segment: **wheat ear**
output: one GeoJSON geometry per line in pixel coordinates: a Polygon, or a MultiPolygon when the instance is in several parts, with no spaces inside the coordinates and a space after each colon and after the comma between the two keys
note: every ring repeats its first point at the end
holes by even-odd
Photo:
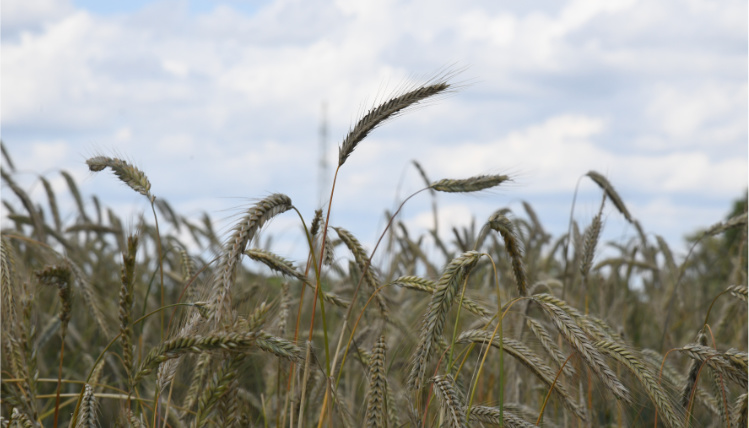
{"type": "Polygon", "coordinates": [[[608,180],[598,172],[591,170],[586,175],[592,179],[598,186],[602,188],[607,196],[614,204],[617,209],[625,218],[629,223],[633,223],[633,220],[622,199],[608,180]]]}
{"type": "Polygon", "coordinates": [[[540,342],[543,348],[562,369],[565,375],[570,376],[574,376],[574,368],[568,364],[564,364],[565,357],[561,350],[553,340],[544,326],[540,323],[532,318],[526,318],[526,323],[534,335],[540,342]]]}
{"type": "Polygon", "coordinates": [[[602,217],[605,200],[605,196],[603,197],[599,211],[592,221],[585,233],[583,245],[583,250],[580,267],[581,276],[586,280],[591,269],[596,247],[599,240],[602,227],[602,217]]]}
{"type": "Polygon", "coordinates": [[[500,420],[500,412],[499,408],[486,406],[472,406],[468,411],[469,420],[477,422],[481,422],[496,425],[502,425],[506,428],[536,428],[536,425],[533,424],[526,421],[519,416],[505,409],[503,412],[503,420],[500,420]]]}
{"type": "Polygon", "coordinates": [[[3,318],[2,329],[10,333],[15,330],[17,317],[15,301],[14,272],[15,271],[13,250],[4,235],[0,239],[0,289],[3,311],[3,318]]]}
{"type": "Polygon", "coordinates": [[[384,336],[380,336],[373,347],[369,364],[369,393],[367,401],[367,408],[365,418],[366,427],[385,427],[386,414],[386,401],[388,385],[384,367],[386,349],[384,336]]]}
{"type": "Polygon", "coordinates": [[[669,427],[681,427],[684,423],[683,417],[677,413],[676,409],[666,392],[660,384],[652,367],[646,366],[635,352],[635,351],[622,344],[606,340],[595,342],[595,347],[626,366],[637,378],[644,387],[646,391],[669,427]]]}
{"type": "MultiPolygon", "coordinates": [[[[294,267],[292,262],[271,252],[258,249],[251,249],[244,252],[253,260],[263,263],[271,269],[284,275],[297,279],[308,286],[314,289],[314,285],[304,274],[294,267]]],[[[349,303],[335,294],[323,291],[323,297],[326,301],[330,302],[339,307],[347,308],[349,303]]]]}
{"type": "Polygon", "coordinates": [[[0,174],[11,189],[21,201],[29,214],[36,237],[41,242],[45,242],[45,235],[44,221],[35,207],[31,199],[25,191],[19,186],[15,182],[10,175],[6,173],[4,169],[0,169],[0,174]]]}
{"type": "Polygon", "coordinates": [[[730,294],[746,303],[747,301],[748,288],[746,286],[738,285],[728,286],[727,290],[730,294]]]}
{"type": "Polygon", "coordinates": [[[692,358],[706,364],[712,369],[721,374],[741,387],[747,389],[747,354],[734,349],[730,349],[722,353],[712,348],[706,346],[695,344],[688,344],[681,348],[684,351],[692,358]]]}
{"type": "Polygon", "coordinates": [[[90,283],[82,269],[75,263],[69,259],[66,259],[66,263],[70,268],[74,277],[79,285],[82,292],[83,298],[88,308],[102,333],[103,337],[108,337],[110,334],[108,324],[102,312],[102,308],[101,297],[96,294],[96,291],[91,283],[90,283]]]}
{"type": "MultiPolygon", "coordinates": [[[[415,276],[402,276],[390,282],[388,285],[398,285],[410,289],[429,293],[433,293],[435,286],[435,282],[431,280],[415,276]]],[[[488,317],[492,315],[488,310],[475,301],[467,297],[463,296],[463,305],[466,309],[475,314],[482,317],[488,317]]],[[[460,296],[456,294],[454,301],[460,300],[460,296]]]]}
{"type": "MultiPolygon", "coordinates": [[[[23,428],[35,428],[37,425],[32,422],[30,418],[26,414],[21,412],[15,407],[13,407],[10,420],[13,421],[10,427],[14,428],[18,427],[23,428]]],[[[6,422],[4,418],[1,420],[5,427],[6,422]]]]}
{"type": "MultiPolygon", "coordinates": [[[[161,346],[152,350],[144,359],[132,382],[137,383],[142,377],[149,374],[162,362],[191,353],[200,353],[221,350],[243,352],[259,347],[257,342],[260,335],[257,331],[256,332],[238,333],[219,334],[204,336],[180,337],[163,342],[161,346]]],[[[285,341],[280,352],[285,357],[289,357],[295,360],[301,360],[301,349],[285,341]]],[[[268,350],[279,344],[275,341],[269,341],[263,337],[266,341],[265,345],[268,350]]]]}
{"type": "MultiPolygon", "coordinates": [[[[350,232],[343,228],[338,227],[333,228],[344,243],[354,256],[357,265],[364,274],[365,281],[369,285],[373,292],[379,288],[379,281],[370,263],[369,257],[361,244],[350,232]]],[[[388,319],[389,313],[385,298],[382,292],[378,292],[375,296],[378,305],[383,318],[388,319]]]]}
{"type": "Polygon", "coordinates": [[[223,395],[226,394],[234,380],[238,375],[238,368],[242,360],[242,356],[234,356],[234,357],[224,360],[219,368],[203,391],[198,401],[198,407],[195,420],[193,426],[197,428],[205,426],[207,421],[206,420],[213,410],[216,404],[223,395]]]}
{"type": "Polygon", "coordinates": [[[86,161],[90,171],[95,172],[101,171],[107,167],[109,167],[121,181],[137,192],[145,196],[153,202],[155,198],[150,192],[151,184],[144,172],[124,160],[105,156],[95,156],[86,161]]]}
{"type": "Polygon", "coordinates": [[[629,393],[626,387],[618,379],[605,362],[603,355],[594,347],[590,339],[565,311],[553,304],[534,296],[534,300],[540,304],[544,311],[555,325],[562,335],[578,353],[592,370],[599,378],[614,394],[618,398],[626,402],[630,401],[629,393]]]}
{"type": "Polygon", "coordinates": [[[86,384],[83,398],[78,419],[75,426],[77,428],[94,428],[99,427],[97,415],[97,405],[93,389],[90,385],[86,384]]]}
{"type": "Polygon", "coordinates": [[[468,251],[450,262],[436,285],[429,304],[423,322],[420,342],[413,358],[412,368],[408,380],[409,389],[419,389],[423,380],[429,358],[436,343],[441,336],[443,331],[446,317],[460,284],[477,262],[481,254],[475,251],[468,251]]]}
{"type": "Polygon", "coordinates": [[[455,382],[452,374],[447,374],[443,376],[438,375],[433,378],[433,389],[439,401],[446,413],[448,422],[447,426],[455,428],[462,428],[467,427],[466,422],[466,410],[463,401],[455,387],[455,382]]]}
{"type": "Polygon", "coordinates": [[[54,191],[51,185],[47,179],[43,177],[40,177],[48,199],[48,202],[55,226],[55,230],[59,232],[62,230],[62,223],[57,202],[54,191]]]}
{"type": "Polygon", "coordinates": [[[215,295],[214,303],[219,318],[223,311],[227,312],[231,305],[229,300],[230,290],[234,283],[236,272],[241,256],[248,244],[264,224],[275,216],[292,208],[292,202],[288,196],[276,193],[269,196],[259,202],[248,210],[244,217],[235,225],[233,234],[224,246],[221,257],[221,262],[219,268],[219,283],[214,291],[215,295]]]}
{"type": "Polygon", "coordinates": [[[461,193],[476,192],[494,187],[510,179],[508,175],[481,175],[463,179],[443,179],[433,183],[429,187],[430,189],[441,192],[456,193],[461,193]]]}
{"type": "Polygon", "coordinates": [[[741,427],[748,426],[747,416],[749,412],[748,409],[748,396],[746,391],[737,398],[737,399],[734,405],[733,412],[733,422],[732,426],[741,427]]]}
{"type": "Polygon", "coordinates": [[[514,226],[510,220],[504,215],[498,212],[490,217],[488,224],[490,228],[500,233],[505,243],[505,247],[510,258],[518,290],[519,296],[527,296],[527,279],[523,262],[523,258],[522,249],[516,234],[514,226]]]}
{"type": "Polygon", "coordinates": [[[136,234],[128,237],[128,241],[127,252],[122,255],[123,262],[119,300],[120,337],[123,350],[123,362],[129,376],[131,374],[133,361],[132,346],[131,312],[133,301],[132,293],[134,282],[135,260],[137,249],[138,238],[136,234]]]}
{"type": "Polygon", "coordinates": [[[745,213],[735,216],[723,222],[720,222],[713,225],[704,232],[704,236],[713,236],[733,228],[742,226],[747,224],[747,213],[745,213]]]}
{"type": "Polygon", "coordinates": [[[398,96],[396,96],[368,111],[349,132],[339,148],[339,167],[343,165],[347,159],[361,141],[373,130],[387,120],[394,117],[400,113],[405,109],[435,95],[445,92],[451,86],[445,81],[438,81],[435,83],[422,86],[398,96]]]}
{"type": "MultiPolygon", "coordinates": [[[[504,352],[512,356],[527,368],[548,387],[554,387],[553,391],[566,407],[582,420],[586,418],[584,410],[579,407],[575,402],[572,396],[566,389],[562,383],[558,381],[555,384],[556,371],[552,370],[546,363],[531,350],[522,343],[509,338],[503,337],[502,343],[504,352]]],[[[478,343],[488,343],[492,336],[491,332],[484,330],[467,330],[460,335],[456,342],[461,343],[473,342],[478,343]]],[[[499,337],[495,336],[491,343],[492,346],[499,348],[499,337]]]]}

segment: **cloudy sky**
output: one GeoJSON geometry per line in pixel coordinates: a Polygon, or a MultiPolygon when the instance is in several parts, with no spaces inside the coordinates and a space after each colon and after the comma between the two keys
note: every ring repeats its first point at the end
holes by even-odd
{"type": "MultiPolygon", "coordinates": [[[[93,154],[115,154],[134,161],[151,178],[153,193],[192,218],[207,210],[223,228],[238,208],[272,192],[285,192],[308,218],[320,203],[320,126],[326,105],[328,174],[332,175],[339,143],[362,112],[406,84],[416,84],[445,69],[462,71],[453,79],[460,90],[385,124],[360,145],[341,170],[333,206],[333,223],[351,230],[363,241],[371,244],[383,229],[383,211],[424,184],[410,161],[418,159],[432,180],[505,172],[514,178],[513,184],[479,196],[441,195],[438,200],[445,239],[451,227],[484,220],[497,208],[508,207],[523,217],[522,201],[530,202],[549,231],[557,235],[565,230],[577,181],[591,168],[607,176],[646,231],[662,235],[679,249],[682,235],[721,220],[747,186],[747,1],[657,0],[588,0],[517,2],[481,1],[448,2],[383,0],[371,1],[286,0],[258,1],[167,0],[147,1],[7,0],[2,4],[2,138],[18,169],[17,181],[43,201],[38,175],[47,176],[64,195],[68,191],[58,172],[63,168],[82,180],[81,191],[125,212],[146,211],[146,201],[107,175],[91,176],[83,161],[93,154]]],[[[581,180],[575,217],[585,225],[596,212],[601,192],[588,180],[581,180]]],[[[408,204],[402,219],[414,229],[431,226],[430,197],[424,192],[408,204]]],[[[288,213],[275,221],[271,231],[292,247],[302,245],[296,217],[288,213]]],[[[611,207],[606,209],[606,230],[610,239],[624,241],[636,234],[611,207]]]]}

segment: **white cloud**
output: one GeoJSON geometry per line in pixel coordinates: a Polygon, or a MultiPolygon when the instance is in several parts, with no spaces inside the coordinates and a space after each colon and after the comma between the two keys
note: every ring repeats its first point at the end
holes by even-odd
{"type": "Polygon", "coordinates": [[[22,31],[38,31],[45,24],[60,18],[71,12],[72,8],[69,0],[9,0],[3,2],[2,9],[2,27],[3,37],[9,36],[13,36],[22,31]]]}
{"type": "Polygon", "coordinates": [[[647,110],[651,119],[667,136],[672,144],[679,144],[683,142],[711,136],[710,141],[703,141],[702,144],[723,145],[739,138],[741,130],[735,126],[747,121],[741,119],[741,110],[746,110],[746,98],[747,88],[746,84],[731,84],[711,82],[698,85],[677,85],[662,84],[654,88],[652,100],[647,110]]]}
{"type": "Polygon", "coordinates": [[[514,131],[499,139],[482,142],[465,142],[459,148],[448,146],[439,148],[427,154],[425,164],[438,168],[441,175],[455,178],[466,177],[483,173],[511,173],[515,170],[519,170],[523,177],[530,177],[534,189],[544,191],[569,189],[573,187],[578,177],[596,164],[608,163],[608,157],[604,152],[597,148],[591,138],[605,129],[605,122],[598,118],[576,115],[565,115],[552,118],[518,131],[514,131]]]}
{"type": "Polygon", "coordinates": [[[69,144],[63,141],[54,141],[50,142],[39,142],[31,144],[31,154],[33,161],[33,168],[38,172],[46,172],[47,170],[59,168],[60,162],[65,160],[68,158],[70,150],[69,144]]]}
{"type": "Polygon", "coordinates": [[[132,139],[132,132],[131,128],[127,127],[123,127],[118,129],[115,133],[114,138],[117,141],[124,142],[128,141],[132,139]]]}
{"type": "Polygon", "coordinates": [[[407,162],[418,158],[433,179],[508,172],[517,176],[517,186],[500,191],[505,195],[571,194],[579,177],[592,168],[608,175],[621,192],[642,203],[659,195],[667,200],[688,195],[696,204],[727,204],[747,184],[746,3],[733,0],[716,7],[707,2],[583,1],[552,2],[542,7],[522,2],[440,6],[421,0],[402,2],[348,2],[275,0],[249,15],[220,2],[210,13],[191,13],[185,2],[162,2],[135,12],[102,17],[60,2],[36,1],[3,3],[3,32],[12,27],[17,37],[3,38],[3,141],[36,169],[29,144],[46,144],[44,165],[80,170],[82,160],[69,155],[91,145],[117,146],[123,154],[159,167],[148,174],[161,194],[181,197],[260,196],[271,190],[295,193],[295,202],[316,204],[319,104],[328,102],[330,151],[360,114],[413,74],[429,73],[455,61],[470,68],[459,77],[472,85],[432,106],[405,115],[373,132],[342,169],[336,201],[343,212],[361,207],[374,213],[391,206],[401,175],[405,176],[401,195],[422,185],[407,162]]]}
{"type": "Polygon", "coordinates": [[[186,77],[189,72],[189,67],[185,64],[179,61],[174,60],[164,59],[162,62],[162,66],[164,70],[176,77],[186,77]]]}

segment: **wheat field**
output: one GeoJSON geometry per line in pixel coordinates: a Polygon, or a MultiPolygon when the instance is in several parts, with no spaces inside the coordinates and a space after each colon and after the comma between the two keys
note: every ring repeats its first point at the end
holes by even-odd
{"type": "MultiPolygon", "coordinates": [[[[186,218],[153,192],[146,172],[119,157],[95,156],[85,161],[95,180],[119,180],[146,199],[151,209],[140,223],[129,225],[96,197],[81,194],[70,173],[62,172],[70,191],[57,195],[46,177],[39,177],[47,200],[35,201],[17,184],[11,155],[3,145],[3,203],[8,214],[2,234],[2,426],[245,427],[466,427],[470,426],[621,427],[636,426],[701,427],[747,426],[747,227],[746,196],[730,216],[693,234],[688,255],[678,260],[662,237],[643,228],[606,177],[593,169],[579,172],[600,187],[601,206],[589,225],[570,220],[568,233],[556,238],[547,233],[529,203],[519,213],[500,206],[494,214],[442,237],[436,228],[416,236],[392,213],[374,248],[366,248],[352,232],[330,222],[330,209],[348,159],[374,129],[413,107],[455,89],[447,77],[439,77],[400,92],[366,112],[342,141],[328,204],[313,212],[301,212],[285,193],[270,194],[243,210],[227,237],[216,234],[210,217],[186,218]],[[258,244],[263,227],[280,215],[296,220],[308,247],[306,260],[292,260],[258,244]],[[635,234],[617,243],[601,241],[605,206],[630,223],[635,234]],[[57,198],[72,198],[78,212],[60,213],[57,198]]],[[[437,192],[474,193],[504,186],[514,177],[502,174],[430,180],[424,167],[414,162],[426,186],[411,197],[432,198],[437,192]]]]}

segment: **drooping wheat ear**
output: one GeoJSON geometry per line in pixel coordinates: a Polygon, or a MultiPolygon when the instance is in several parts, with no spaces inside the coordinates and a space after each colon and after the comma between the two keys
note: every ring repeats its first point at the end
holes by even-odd
{"type": "Polygon", "coordinates": [[[247,256],[256,261],[263,263],[271,269],[282,274],[292,278],[295,278],[304,283],[309,282],[308,278],[294,266],[292,262],[282,257],[271,252],[258,249],[249,249],[244,252],[247,256]]]}
{"type": "MultiPolygon", "coordinates": [[[[390,282],[389,285],[396,285],[415,290],[429,293],[433,293],[435,286],[435,282],[431,280],[415,276],[402,276],[390,282]]],[[[492,315],[490,311],[471,299],[464,296],[463,299],[463,306],[471,312],[482,317],[488,317],[492,315]]],[[[456,302],[460,299],[460,296],[456,294],[453,301],[456,302]]]]}
{"type": "Polygon", "coordinates": [[[239,354],[222,362],[220,367],[211,379],[211,381],[204,388],[198,402],[198,407],[196,417],[193,426],[197,428],[205,426],[208,418],[220,398],[226,393],[233,381],[238,375],[238,367],[243,359],[239,354]]]}
{"type": "Polygon", "coordinates": [[[95,172],[101,171],[107,167],[109,167],[121,181],[137,192],[145,196],[153,202],[155,198],[150,192],[151,184],[144,172],[122,159],[103,156],[95,156],[86,161],[90,171],[95,172]]]}
{"type": "Polygon", "coordinates": [[[518,290],[520,296],[527,296],[527,279],[523,262],[523,252],[513,224],[506,216],[499,212],[495,212],[489,219],[488,224],[490,228],[500,233],[504,241],[507,252],[510,258],[518,290]]]}
{"type": "MultiPolygon", "coordinates": [[[[690,365],[685,384],[682,389],[681,400],[681,404],[684,409],[687,410],[693,393],[693,390],[697,385],[698,376],[700,372],[701,364],[699,360],[693,359],[690,365]]],[[[697,337],[697,341],[701,346],[706,346],[708,343],[706,334],[701,330],[697,337]]]]}
{"type": "Polygon", "coordinates": [[[748,408],[749,401],[746,391],[737,398],[733,408],[732,426],[739,427],[749,426],[747,419],[749,413],[748,408]]]}
{"type": "Polygon", "coordinates": [[[713,225],[704,232],[704,236],[713,236],[725,231],[733,228],[742,226],[747,224],[747,213],[745,213],[735,216],[723,222],[719,222],[713,225]]]}
{"type": "MultiPolygon", "coordinates": [[[[562,383],[558,380],[554,383],[556,376],[556,370],[551,369],[541,358],[521,342],[505,337],[502,340],[504,352],[512,356],[527,368],[549,388],[554,385],[553,391],[566,407],[582,420],[586,418],[585,412],[576,404],[574,399],[562,383]]],[[[460,335],[456,341],[458,343],[488,343],[492,335],[491,331],[481,330],[466,330],[460,335]]],[[[499,348],[499,337],[495,336],[491,343],[492,346],[499,348]]]]}
{"type": "Polygon", "coordinates": [[[538,295],[533,297],[535,301],[539,303],[541,307],[563,336],[577,352],[591,369],[598,377],[614,394],[619,399],[626,402],[630,402],[629,392],[607,365],[602,354],[594,347],[592,341],[564,310],[557,306],[539,297],[544,295],[538,295]]]}
{"type": "Polygon", "coordinates": [[[633,223],[633,219],[630,214],[621,198],[609,181],[601,174],[592,170],[585,174],[592,179],[604,191],[606,195],[614,204],[617,209],[625,218],[629,223],[633,223]]]}
{"type": "MultiPolygon", "coordinates": [[[[301,272],[295,268],[292,262],[271,252],[257,249],[251,249],[244,252],[251,258],[264,264],[273,270],[287,276],[297,279],[308,286],[314,289],[315,285],[301,272]]],[[[325,301],[330,302],[335,305],[344,308],[348,307],[349,302],[343,299],[339,296],[333,293],[323,291],[323,297],[325,301]]]]}
{"type": "MultiPolygon", "coordinates": [[[[649,365],[653,367],[663,366],[663,370],[658,372],[662,378],[661,383],[668,382],[669,385],[673,385],[675,390],[677,385],[685,385],[687,382],[687,378],[681,375],[673,365],[668,361],[664,361],[664,357],[659,353],[651,349],[646,348],[641,350],[641,354],[649,365]]],[[[719,413],[717,402],[714,397],[702,388],[697,388],[695,397],[700,403],[704,405],[707,410],[717,417],[719,413]]],[[[684,419],[688,419],[688,414],[684,419]]]]}
{"type": "Polygon", "coordinates": [[[426,99],[435,95],[445,92],[450,86],[446,81],[438,81],[432,84],[427,84],[398,96],[396,96],[368,111],[349,132],[339,148],[339,167],[343,165],[347,159],[361,141],[373,130],[387,120],[396,116],[408,107],[413,106],[426,99]]]}
{"type": "Polygon", "coordinates": [[[669,272],[675,278],[678,272],[673,254],[667,243],[663,237],[659,235],[656,235],[656,240],[660,251],[663,255],[669,272]]]}
{"type": "Polygon", "coordinates": [[[466,422],[466,410],[462,398],[459,394],[454,385],[455,381],[451,374],[434,376],[433,380],[433,389],[447,417],[447,426],[455,428],[461,427],[467,427],[466,422]]]}
{"type": "Polygon", "coordinates": [[[103,314],[101,309],[103,306],[101,302],[101,296],[97,294],[94,288],[87,278],[85,273],[83,271],[76,263],[69,259],[66,259],[66,265],[70,267],[71,271],[79,286],[82,292],[83,298],[91,314],[96,322],[104,337],[108,337],[110,335],[109,330],[109,326],[103,314]]]}
{"type": "Polygon", "coordinates": [[[538,234],[538,235],[547,239],[551,238],[551,236],[546,234],[544,230],[543,226],[536,212],[530,204],[526,201],[522,201],[523,207],[532,223],[534,234],[538,234]]]}
{"type": "Polygon", "coordinates": [[[651,399],[669,427],[680,427],[684,426],[684,419],[680,412],[677,412],[676,408],[669,397],[667,393],[658,381],[658,376],[653,368],[643,363],[644,360],[633,350],[623,344],[605,340],[595,342],[595,347],[621,363],[631,371],[644,387],[651,399]]]}
{"type": "Polygon", "coordinates": [[[428,306],[423,322],[420,342],[414,354],[412,367],[408,380],[409,389],[420,389],[428,361],[437,342],[441,337],[448,312],[453,302],[461,283],[475,265],[480,257],[480,253],[473,251],[468,251],[450,262],[437,283],[428,306]]]}
{"type": "Polygon", "coordinates": [[[310,231],[311,236],[314,238],[318,233],[319,232],[323,217],[322,215],[324,210],[320,209],[316,209],[314,215],[313,220],[311,224],[310,231]]]}
{"type": "Polygon", "coordinates": [[[265,332],[261,331],[257,334],[256,346],[260,349],[282,358],[297,362],[301,360],[302,351],[299,347],[288,340],[273,336],[265,332]]]}
{"type": "Polygon", "coordinates": [[[605,194],[599,210],[585,233],[583,245],[583,249],[580,267],[580,271],[583,277],[587,278],[589,272],[592,265],[592,263],[602,227],[602,220],[603,208],[605,201],[605,194]]]}
{"type": "Polygon", "coordinates": [[[0,174],[11,189],[21,201],[24,207],[27,211],[32,222],[32,224],[37,239],[41,242],[45,242],[45,235],[44,222],[32,201],[26,192],[19,186],[15,182],[10,175],[6,173],[4,169],[0,169],[0,174]]]}
{"type": "Polygon", "coordinates": [[[214,290],[216,315],[220,317],[225,310],[226,314],[231,307],[229,297],[230,290],[233,285],[241,256],[248,244],[264,224],[275,216],[292,208],[292,201],[287,195],[277,193],[269,196],[259,202],[248,210],[246,214],[235,226],[231,238],[226,242],[222,251],[221,262],[219,268],[219,283],[214,290]]]}
{"type": "Polygon", "coordinates": [[[81,403],[80,412],[75,427],[78,428],[95,428],[99,427],[97,412],[97,404],[93,389],[90,385],[86,384],[83,398],[81,403]]]}
{"type": "Polygon", "coordinates": [[[151,373],[159,364],[171,359],[178,358],[183,355],[191,353],[200,353],[220,350],[235,351],[247,351],[256,348],[256,341],[258,334],[254,332],[239,334],[240,333],[219,334],[204,336],[180,337],[163,342],[158,348],[152,349],[141,364],[133,379],[133,383],[137,383],[142,377],[151,373]]]}
{"type": "Polygon", "coordinates": [[[69,189],[75,200],[80,216],[85,222],[89,222],[88,217],[86,213],[81,195],[74,178],[66,171],[61,171],[61,174],[65,180],[67,184],[69,189]]]}
{"type": "Polygon", "coordinates": [[[496,425],[502,425],[502,422],[505,428],[536,428],[536,425],[526,421],[519,416],[505,409],[503,412],[503,421],[500,420],[500,409],[495,407],[483,406],[472,406],[468,411],[470,421],[481,422],[496,425]]]}
{"type": "MultiPolygon", "coordinates": [[[[197,402],[200,390],[205,386],[204,382],[209,370],[212,357],[212,355],[208,353],[203,353],[198,356],[196,365],[193,371],[193,374],[191,382],[183,403],[183,408],[188,409],[192,409],[197,402]]],[[[185,412],[183,418],[189,413],[185,412]]]]}
{"type": "Polygon", "coordinates": [[[583,316],[582,322],[586,325],[591,326],[593,333],[592,335],[586,331],[586,327],[581,327],[588,334],[592,337],[608,339],[618,342],[622,342],[622,337],[618,332],[614,331],[612,327],[603,320],[592,315],[588,314],[583,316]]]}
{"type": "Polygon", "coordinates": [[[729,286],[727,289],[731,295],[745,302],[747,302],[747,298],[748,290],[746,286],[738,285],[732,285],[734,286],[729,286]]]}
{"type": "MultiPolygon", "coordinates": [[[[592,321],[592,317],[584,315],[574,308],[569,305],[564,301],[546,293],[543,293],[534,295],[534,300],[541,300],[546,302],[559,308],[572,318],[579,328],[580,327],[592,340],[599,340],[612,336],[592,321]]],[[[604,324],[599,319],[598,322],[604,324]]]]}
{"type": "Polygon", "coordinates": [[[61,336],[65,338],[66,329],[71,317],[72,308],[71,295],[71,279],[72,275],[70,267],[66,264],[62,265],[54,265],[48,266],[42,270],[37,272],[36,275],[41,282],[46,285],[54,286],[58,288],[58,292],[62,305],[59,316],[61,323],[61,336]]]}
{"type": "Polygon", "coordinates": [[[47,196],[49,205],[53,218],[55,226],[55,230],[59,232],[62,230],[62,223],[57,202],[55,194],[53,189],[51,185],[47,179],[43,177],[40,177],[47,196]]]}
{"type": "Polygon", "coordinates": [[[429,188],[439,192],[458,193],[476,192],[494,187],[506,181],[510,180],[509,176],[505,175],[481,175],[463,179],[443,179],[433,183],[429,188]]]}
{"type": "Polygon", "coordinates": [[[726,386],[722,376],[718,371],[708,368],[707,371],[709,373],[711,382],[710,382],[713,395],[718,398],[718,406],[720,421],[720,425],[724,426],[728,426],[730,422],[730,412],[726,386]]]}
{"type": "Polygon", "coordinates": [[[680,349],[684,351],[692,358],[706,364],[712,369],[723,375],[728,379],[745,389],[747,388],[747,354],[734,349],[730,349],[723,353],[706,346],[695,344],[688,344],[680,349]]]}
{"type": "MultiPolygon", "coordinates": [[[[365,419],[367,427],[384,427],[386,415],[387,380],[385,372],[385,354],[386,350],[385,337],[381,335],[373,347],[369,365],[369,393],[367,401],[367,409],[365,419]]],[[[392,402],[387,404],[393,405],[392,402]]]]}
{"type": "Polygon", "coordinates": [[[337,388],[333,385],[330,389],[331,395],[333,399],[333,406],[337,411],[342,428],[351,428],[355,427],[353,415],[352,415],[350,410],[337,390],[337,388]]]}
{"type": "Polygon", "coordinates": [[[566,376],[574,376],[574,367],[570,364],[564,364],[566,358],[561,350],[553,340],[544,326],[533,318],[526,318],[526,323],[534,335],[540,342],[544,349],[561,368],[563,366],[562,370],[566,376]]]}
{"type": "Polygon", "coordinates": [[[138,239],[137,235],[128,236],[127,252],[122,254],[123,263],[121,277],[121,284],[119,300],[120,337],[123,350],[123,360],[127,373],[131,374],[133,361],[132,347],[131,313],[133,301],[132,293],[134,284],[135,260],[137,249],[138,239]]]}
{"type": "MultiPolygon", "coordinates": [[[[361,244],[350,232],[343,228],[339,227],[333,227],[337,234],[354,256],[355,261],[358,267],[363,274],[365,281],[370,287],[373,292],[379,288],[379,281],[373,268],[370,264],[369,257],[361,244]]],[[[383,319],[388,319],[389,313],[386,301],[382,292],[378,292],[375,297],[383,319]]]]}

